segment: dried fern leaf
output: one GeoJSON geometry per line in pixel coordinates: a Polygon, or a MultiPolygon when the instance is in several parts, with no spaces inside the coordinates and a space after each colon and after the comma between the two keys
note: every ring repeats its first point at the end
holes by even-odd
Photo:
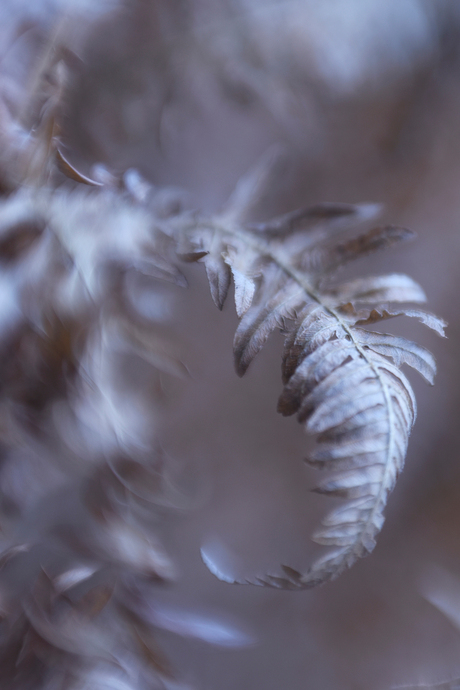
{"type": "Polygon", "coordinates": [[[390,274],[384,276],[359,278],[352,281],[346,282],[335,288],[331,292],[332,303],[337,304],[346,304],[350,302],[359,303],[404,302],[418,303],[422,303],[426,302],[426,296],[423,290],[413,279],[403,274],[390,274]]]}
{"type": "Polygon", "coordinates": [[[204,261],[208,278],[211,288],[211,294],[214,302],[219,309],[222,309],[227,296],[231,281],[231,274],[229,266],[224,262],[221,256],[217,256],[207,255],[204,261]]]}
{"type": "Polygon", "coordinates": [[[230,267],[235,289],[235,306],[237,313],[240,318],[248,311],[253,301],[256,290],[256,280],[259,276],[259,272],[257,268],[258,258],[256,254],[249,249],[243,253],[234,248],[229,246],[223,254],[224,260],[230,267]]]}
{"type": "Polygon", "coordinates": [[[394,226],[386,226],[374,228],[344,242],[337,243],[326,252],[324,261],[322,266],[322,270],[327,271],[331,271],[349,261],[353,260],[382,249],[386,249],[401,241],[405,241],[413,239],[415,235],[411,230],[394,226]]]}
{"type": "Polygon", "coordinates": [[[224,260],[223,254],[226,249],[226,245],[222,241],[221,237],[212,230],[206,229],[203,233],[195,232],[191,236],[182,236],[182,242],[187,244],[180,249],[179,256],[184,260],[191,262],[200,260],[204,263],[213,301],[221,311],[228,294],[231,282],[231,271],[230,264],[224,260]]]}
{"type": "MultiPolygon", "coordinates": [[[[434,358],[426,349],[402,337],[366,330],[365,326],[400,315],[416,318],[440,335],[444,335],[444,322],[436,316],[404,304],[422,303],[426,299],[423,290],[411,278],[400,274],[356,279],[335,286],[325,283],[325,273],[350,260],[410,238],[413,232],[391,226],[374,229],[344,242],[328,244],[329,229],[327,223],[318,229],[313,240],[296,231],[313,212],[300,211],[269,223],[244,227],[224,214],[214,220],[212,243],[206,244],[206,229],[202,234],[202,247],[211,253],[215,246],[231,269],[235,286],[235,302],[240,321],[234,339],[236,373],[243,375],[272,332],[278,328],[284,332],[283,379],[285,385],[277,408],[284,416],[296,413],[309,434],[318,434],[318,445],[308,462],[335,472],[319,484],[315,491],[345,499],[346,503],[328,515],[313,536],[314,541],[333,548],[303,573],[283,565],[283,576],[268,575],[243,582],[280,588],[308,588],[335,578],[361,557],[371,552],[383,523],[387,499],[404,464],[409,436],[416,416],[416,403],[410,384],[400,369],[404,363],[417,370],[429,383],[433,382],[436,369],[434,358]]],[[[355,207],[333,207],[323,211],[326,218],[358,215],[355,207]]],[[[216,575],[227,581],[234,581],[214,567],[216,575]]],[[[216,277],[210,279],[212,293],[217,291],[216,277]]]]}
{"type": "Polygon", "coordinates": [[[445,322],[434,314],[418,309],[410,309],[406,308],[403,310],[395,307],[383,306],[369,310],[356,312],[359,317],[355,324],[360,326],[369,325],[383,320],[400,316],[406,316],[418,319],[422,323],[434,331],[442,337],[445,335],[444,330],[445,326],[445,322]]]}
{"type": "Polygon", "coordinates": [[[262,348],[271,333],[278,328],[282,328],[286,319],[290,318],[296,308],[300,306],[303,300],[303,292],[296,284],[286,283],[267,302],[261,301],[242,318],[235,334],[234,343],[235,360],[238,374],[242,376],[253,359],[262,348]]]}
{"type": "Polygon", "coordinates": [[[339,229],[373,218],[380,213],[382,207],[378,204],[345,204],[323,203],[296,210],[262,223],[252,223],[247,227],[252,231],[257,232],[273,238],[280,237],[284,238],[292,233],[316,230],[324,226],[325,221],[329,227],[335,226],[339,229]]]}

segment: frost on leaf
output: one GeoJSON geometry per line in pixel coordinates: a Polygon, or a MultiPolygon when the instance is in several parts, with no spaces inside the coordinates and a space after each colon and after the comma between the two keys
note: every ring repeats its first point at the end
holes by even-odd
{"type": "MultiPolygon", "coordinates": [[[[228,209],[208,224],[215,228],[211,239],[207,230],[199,233],[202,249],[218,260],[224,260],[231,268],[235,289],[236,310],[240,320],[234,339],[235,366],[238,374],[243,375],[272,332],[279,329],[285,336],[282,371],[284,387],[278,402],[278,411],[284,415],[296,414],[308,433],[317,435],[317,448],[308,460],[311,465],[334,471],[317,486],[316,492],[342,498],[345,502],[324,518],[322,525],[313,535],[315,542],[333,548],[303,573],[283,565],[283,575],[258,577],[242,582],[288,589],[311,587],[336,577],[361,557],[371,552],[384,521],[384,511],[388,497],[404,464],[409,436],[416,417],[416,403],[410,384],[400,369],[403,364],[417,370],[427,382],[433,383],[436,369],[434,358],[428,350],[402,337],[366,329],[384,320],[403,315],[417,319],[443,337],[445,324],[443,320],[415,306],[426,301],[425,293],[415,281],[403,274],[364,277],[339,283],[334,281],[336,270],[344,263],[411,238],[411,231],[393,226],[377,227],[345,239],[336,239],[337,233],[375,215],[376,205],[324,205],[291,213],[266,223],[243,223],[236,209],[233,215],[228,209]]],[[[253,172],[241,182],[232,198],[239,198],[261,175],[253,172]]],[[[219,282],[207,269],[212,292],[215,296],[219,282]]],[[[214,569],[215,574],[226,581],[234,580],[214,569]]]]}

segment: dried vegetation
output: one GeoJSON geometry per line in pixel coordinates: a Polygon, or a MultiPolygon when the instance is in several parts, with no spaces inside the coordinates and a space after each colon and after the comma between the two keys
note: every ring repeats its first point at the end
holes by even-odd
{"type": "MultiPolygon", "coordinates": [[[[401,367],[408,364],[432,384],[435,373],[435,360],[426,349],[402,337],[376,331],[374,325],[400,315],[413,317],[443,336],[444,321],[418,307],[426,298],[420,286],[405,274],[393,274],[340,281],[338,270],[347,262],[412,238],[407,228],[370,225],[380,210],[375,205],[319,204],[259,223],[249,217],[263,190],[274,154],[272,150],[241,180],[221,213],[211,216],[183,207],[181,197],[157,190],[132,169],[120,175],[99,165],[90,176],[79,172],[66,155],[61,142],[61,111],[71,53],[57,34],[45,50],[31,86],[21,92],[18,85],[5,80],[1,119],[3,197],[0,202],[1,359],[0,426],[4,460],[0,475],[2,531],[0,573],[0,598],[2,613],[1,673],[5,687],[21,689],[114,688],[121,690],[178,686],[154,639],[154,626],[169,627],[153,605],[155,587],[174,578],[174,568],[159,538],[163,516],[174,509],[174,493],[155,429],[161,418],[163,378],[187,376],[179,345],[164,322],[174,318],[173,300],[168,301],[168,285],[185,287],[181,261],[203,263],[216,307],[222,309],[233,280],[238,325],[234,340],[235,371],[242,377],[273,331],[280,330],[285,337],[282,368],[283,388],[277,407],[282,415],[296,414],[308,433],[317,435],[318,444],[308,462],[331,471],[316,491],[346,500],[327,516],[312,538],[330,549],[303,574],[288,566],[243,582],[286,589],[309,588],[333,579],[374,548],[389,494],[404,463],[409,436],[416,416],[415,397],[401,367]],[[45,508],[50,495],[62,495],[51,515],[45,508]],[[128,379],[132,361],[142,374],[128,379]],[[148,296],[141,295],[144,277],[148,279],[148,296]]],[[[181,622],[176,630],[200,637],[200,625],[181,622]]],[[[244,634],[230,630],[226,638],[245,645],[244,634]]]]}

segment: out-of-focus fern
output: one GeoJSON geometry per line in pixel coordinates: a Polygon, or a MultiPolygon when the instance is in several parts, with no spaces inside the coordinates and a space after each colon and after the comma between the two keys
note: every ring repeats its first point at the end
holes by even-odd
{"type": "Polygon", "coordinates": [[[180,686],[156,642],[155,628],[164,628],[228,647],[252,642],[242,631],[197,614],[160,608],[155,601],[156,587],[175,578],[175,568],[158,535],[158,520],[172,510],[177,495],[158,440],[157,425],[163,401],[164,377],[181,377],[188,373],[181,361],[179,344],[172,340],[164,323],[172,313],[167,287],[186,283],[178,268],[173,239],[155,222],[157,214],[166,217],[161,201],[152,200],[148,208],[139,202],[141,182],[133,171],[119,181],[103,170],[101,182],[81,174],[61,151],[59,130],[64,64],[57,48],[44,60],[39,85],[40,115],[30,131],[12,117],[6,120],[4,160],[16,163],[2,175],[9,193],[0,200],[0,273],[2,306],[0,320],[0,439],[3,454],[0,475],[0,592],[2,615],[0,642],[0,684],[13,690],[98,689],[137,690],[180,686]],[[140,304],[147,291],[148,310],[140,304]]]}

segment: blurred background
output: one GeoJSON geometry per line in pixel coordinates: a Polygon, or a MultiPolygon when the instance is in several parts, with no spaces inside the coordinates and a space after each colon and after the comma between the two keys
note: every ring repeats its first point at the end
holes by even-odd
{"type": "Polygon", "coordinates": [[[214,578],[200,559],[201,547],[218,554],[231,576],[243,577],[278,571],[281,562],[303,570],[318,550],[309,537],[332,500],[311,493],[318,475],[303,464],[310,443],[294,420],[277,416],[282,338],[274,336],[242,381],[233,372],[232,339],[238,321],[230,301],[219,314],[212,302],[201,265],[185,267],[189,290],[177,289],[174,328],[183,345],[183,361],[192,376],[180,384],[165,388],[166,407],[158,437],[166,455],[181,467],[180,483],[187,497],[187,508],[166,519],[163,528],[168,551],[177,567],[177,581],[157,595],[162,603],[233,618],[258,641],[244,650],[220,649],[164,631],[157,637],[181,680],[200,690],[279,690],[382,690],[405,685],[432,684],[460,676],[460,629],[454,622],[460,607],[460,475],[458,427],[460,404],[460,321],[457,290],[460,286],[460,6],[447,0],[139,0],[116,5],[49,0],[31,3],[4,0],[0,13],[3,70],[24,80],[62,12],[76,17],[67,40],[74,56],[68,88],[62,138],[71,160],[86,175],[97,162],[118,173],[135,167],[155,186],[185,189],[191,206],[209,214],[220,209],[240,176],[273,144],[280,144],[283,152],[253,218],[259,220],[309,204],[321,202],[382,202],[384,221],[412,228],[419,237],[414,243],[353,265],[350,276],[404,271],[421,283],[428,296],[428,308],[449,321],[448,341],[442,341],[412,324],[395,322],[390,329],[416,340],[434,352],[439,366],[433,390],[409,374],[420,407],[404,471],[388,503],[386,521],[374,552],[335,581],[313,591],[285,592],[229,585],[214,578]],[[450,619],[429,602],[445,592],[450,619]],[[445,572],[453,577],[446,589],[445,572]]]}

